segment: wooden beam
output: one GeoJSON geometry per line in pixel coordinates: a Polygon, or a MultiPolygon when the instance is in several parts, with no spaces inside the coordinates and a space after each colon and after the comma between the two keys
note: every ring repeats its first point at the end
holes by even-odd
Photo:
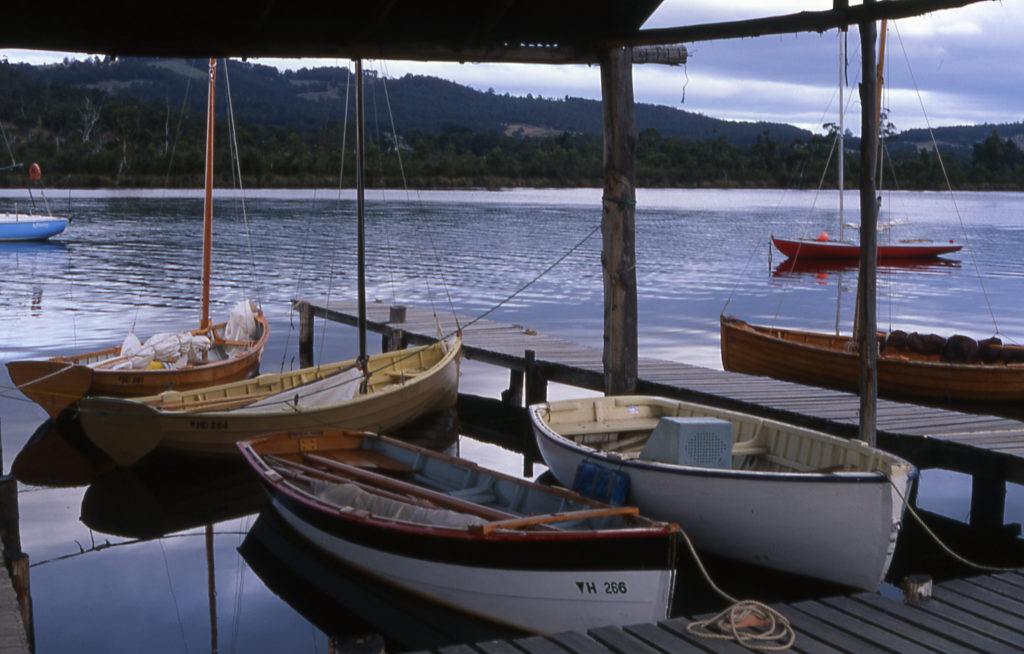
{"type": "Polygon", "coordinates": [[[632,78],[632,55],[629,48],[615,48],[606,52],[601,63],[602,98],[604,138],[604,187],[602,207],[602,264],[604,280],[604,389],[606,394],[630,394],[636,392],[638,376],[637,303],[635,241],[635,166],[637,134],[632,78]]]}
{"type": "Polygon", "coordinates": [[[680,27],[648,29],[606,41],[603,45],[610,47],[615,46],[659,45],[736,38],[742,38],[811,31],[820,33],[841,27],[886,19],[891,20],[921,15],[941,10],[963,7],[985,0],[888,0],[880,3],[865,3],[842,10],[835,9],[817,12],[801,12],[787,15],[729,22],[703,24],[680,27]]]}

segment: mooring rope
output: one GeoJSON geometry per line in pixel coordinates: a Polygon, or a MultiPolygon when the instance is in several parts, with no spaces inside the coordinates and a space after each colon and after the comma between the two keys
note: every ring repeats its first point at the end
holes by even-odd
{"type": "Polygon", "coordinates": [[[738,600],[718,587],[710,575],[686,532],[680,530],[700,573],[713,591],[732,604],[721,612],[709,618],[691,621],[686,628],[688,633],[696,637],[712,639],[730,640],[748,649],[763,651],[783,651],[788,649],[794,644],[796,636],[789,620],[779,611],[758,600],[738,600]]]}
{"type": "Polygon", "coordinates": [[[1022,566],[1010,567],[992,566],[975,562],[956,552],[941,539],[925,522],[923,518],[914,508],[890,476],[886,474],[887,479],[903,502],[907,510],[932,541],[946,553],[962,564],[982,571],[995,573],[1002,572],[1014,572],[1022,570],[1022,566]]]}

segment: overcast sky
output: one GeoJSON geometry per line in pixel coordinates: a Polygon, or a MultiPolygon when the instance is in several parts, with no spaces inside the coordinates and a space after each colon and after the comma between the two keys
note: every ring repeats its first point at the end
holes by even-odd
{"type": "MultiPolygon", "coordinates": [[[[897,128],[1024,121],[1024,0],[987,1],[889,24],[883,104],[897,128]]],[[[823,34],[811,33],[687,44],[691,56],[686,67],[634,66],[634,92],[637,101],[667,105],[722,119],[785,122],[820,132],[822,123],[838,120],[839,38],[835,30],[823,34]]],[[[597,67],[399,62],[371,62],[365,65],[394,78],[409,73],[434,75],[479,89],[519,95],[601,98],[597,67]]],[[[751,18],[830,8],[833,0],[729,0],[666,0],[644,27],[666,27],[751,18]]],[[[855,89],[861,74],[859,36],[854,28],[848,38],[848,75],[846,127],[858,134],[860,118],[855,89]]],[[[12,60],[38,63],[61,60],[66,55],[0,50],[12,60]]],[[[287,68],[346,64],[345,60],[262,60],[258,61],[287,68]]]]}

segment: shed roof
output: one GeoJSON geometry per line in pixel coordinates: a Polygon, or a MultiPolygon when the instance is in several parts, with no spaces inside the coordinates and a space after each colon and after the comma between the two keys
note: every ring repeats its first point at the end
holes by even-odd
{"type": "Polygon", "coordinates": [[[635,34],[663,0],[457,0],[437,3],[415,0],[183,0],[150,4],[136,0],[49,0],[43,5],[23,1],[9,3],[0,22],[0,47],[96,53],[124,56],[167,56],[182,57],[235,56],[361,57],[365,58],[473,61],[594,61],[602,43],[635,34]]]}

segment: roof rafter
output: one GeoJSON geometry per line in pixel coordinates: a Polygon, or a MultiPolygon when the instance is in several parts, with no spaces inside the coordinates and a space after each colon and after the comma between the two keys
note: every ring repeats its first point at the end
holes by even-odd
{"type": "Polygon", "coordinates": [[[987,0],[886,0],[886,1],[841,8],[838,1],[832,10],[816,12],[801,12],[788,15],[729,22],[713,23],[679,27],[641,30],[636,33],[606,40],[605,47],[647,45],[663,45],[723,39],[739,38],[812,31],[820,33],[831,29],[885,19],[891,20],[921,15],[941,10],[957,8],[987,0]]]}

